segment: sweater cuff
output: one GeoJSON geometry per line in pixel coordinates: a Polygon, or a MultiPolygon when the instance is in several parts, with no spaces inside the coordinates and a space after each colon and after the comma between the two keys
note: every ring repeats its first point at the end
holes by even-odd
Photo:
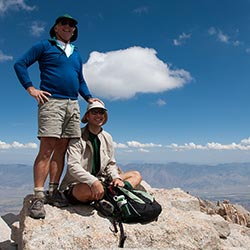
{"type": "Polygon", "coordinates": [[[87,95],[87,97],[86,95],[84,99],[88,102],[89,99],[92,98],[92,95],[87,95]]]}
{"type": "Polygon", "coordinates": [[[23,87],[27,90],[27,88],[28,88],[33,86],[32,82],[28,82],[24,84],[23,83],[23,87]]]}

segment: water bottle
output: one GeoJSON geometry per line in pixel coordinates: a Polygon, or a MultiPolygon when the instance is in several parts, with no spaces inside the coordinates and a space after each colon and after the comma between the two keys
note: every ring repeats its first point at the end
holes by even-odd
{"type": "Polygon", "coordinates": [[[114,196],[113,198],[117,203],[118,206],[122,212],[126,215],[131,215],[128,205],[127,201],[124,195],[119,195],[121,196],[114,196]]]}

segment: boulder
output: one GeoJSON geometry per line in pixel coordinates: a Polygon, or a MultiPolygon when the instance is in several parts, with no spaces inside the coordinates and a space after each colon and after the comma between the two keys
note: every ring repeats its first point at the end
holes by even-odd
{"type": "MultiPolygon", "coordinates": [[[[157,221],[146,224],[123,224],[127,238],[124,245],[124,249],[141,249],[188,250],[195,250],[199,249],[206,250],[245,250],[250,249],[250,229],[245,225],[241,225],[227,220],[222,216],[215,212],[207,212],[204,206],[201,205],[201,200],[189,194],[178,188],[169,190],[163,189],[156,189],[149,186],[145,185],[147,191],[152,194],[155,198],[162,206],[162,212],[157,221]]],[[[119,233],[114,233],[112,222],[107,218],[103,217],[95,210],[91,206],[85,205],[71,206],[64,208],[59,208],[45,205],[46,213],[46,218],[42,220],[34,220],[28,216],[28,210],[30,195],[25,197],[23,207],[20,213],[20,222],[12,225],[12,238],[21,250],[50,250],[63,249],[67,250],[86,249],[118,249],[119,239],[119,233]]]]}

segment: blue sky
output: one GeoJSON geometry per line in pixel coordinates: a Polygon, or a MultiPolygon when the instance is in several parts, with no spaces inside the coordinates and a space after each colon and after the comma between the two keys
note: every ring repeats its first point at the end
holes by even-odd
{"type": "MultiPolygon", "coordinates": [[[[116,158],[119,163],[139,162],[164,163],[173,161],[191,163],[205,163],[209,164],[250,161],[250,118],[249,114],[250,102],[249,94],[250,90],[250,0],[244,0],[173,0],[84,0],[78,1],[52,0],[0,0],[0,24],[1,28],[0,47],[0,71],[1,87],[0,110],[1,117],[0,130],[0,163],[27,163],[32,164],[38,151],[39,142],[37,138],[37,105],[35,99],[29,96],[18,81],[13,69],[13,65],[16,59],[37,41],[48,38],[49,30],[58,16],[68,13],[78,20],[79,35],[75,44],[79,49],[84,61],[84,75],[93,96],[101,98],[105,103],[109,112],[109,120],[104,128],[112,134],[115,144],[116,158]]],[[[39,87],[39,73],[37,64],[31,67],[29,72],[35,86],[39,87]]],[[[82,116],[86,107],[86,102],[79,98],[82,116]]]]}

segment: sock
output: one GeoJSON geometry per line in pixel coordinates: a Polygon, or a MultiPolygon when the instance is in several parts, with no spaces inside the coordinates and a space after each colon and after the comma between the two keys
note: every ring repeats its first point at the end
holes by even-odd
{"type": "Polygon", "coordinates": [[[59,183],[55,183],[51,182],[49,184],[49,193],[53,193],[54,191],[58,189],[59,183]]]}
{"type": "Polygon", "coordinates": [[[35,187],[34,189],[34,193],[36,198],[44,198],[45,194],[44,196],[44,187],[35,187]]]}

